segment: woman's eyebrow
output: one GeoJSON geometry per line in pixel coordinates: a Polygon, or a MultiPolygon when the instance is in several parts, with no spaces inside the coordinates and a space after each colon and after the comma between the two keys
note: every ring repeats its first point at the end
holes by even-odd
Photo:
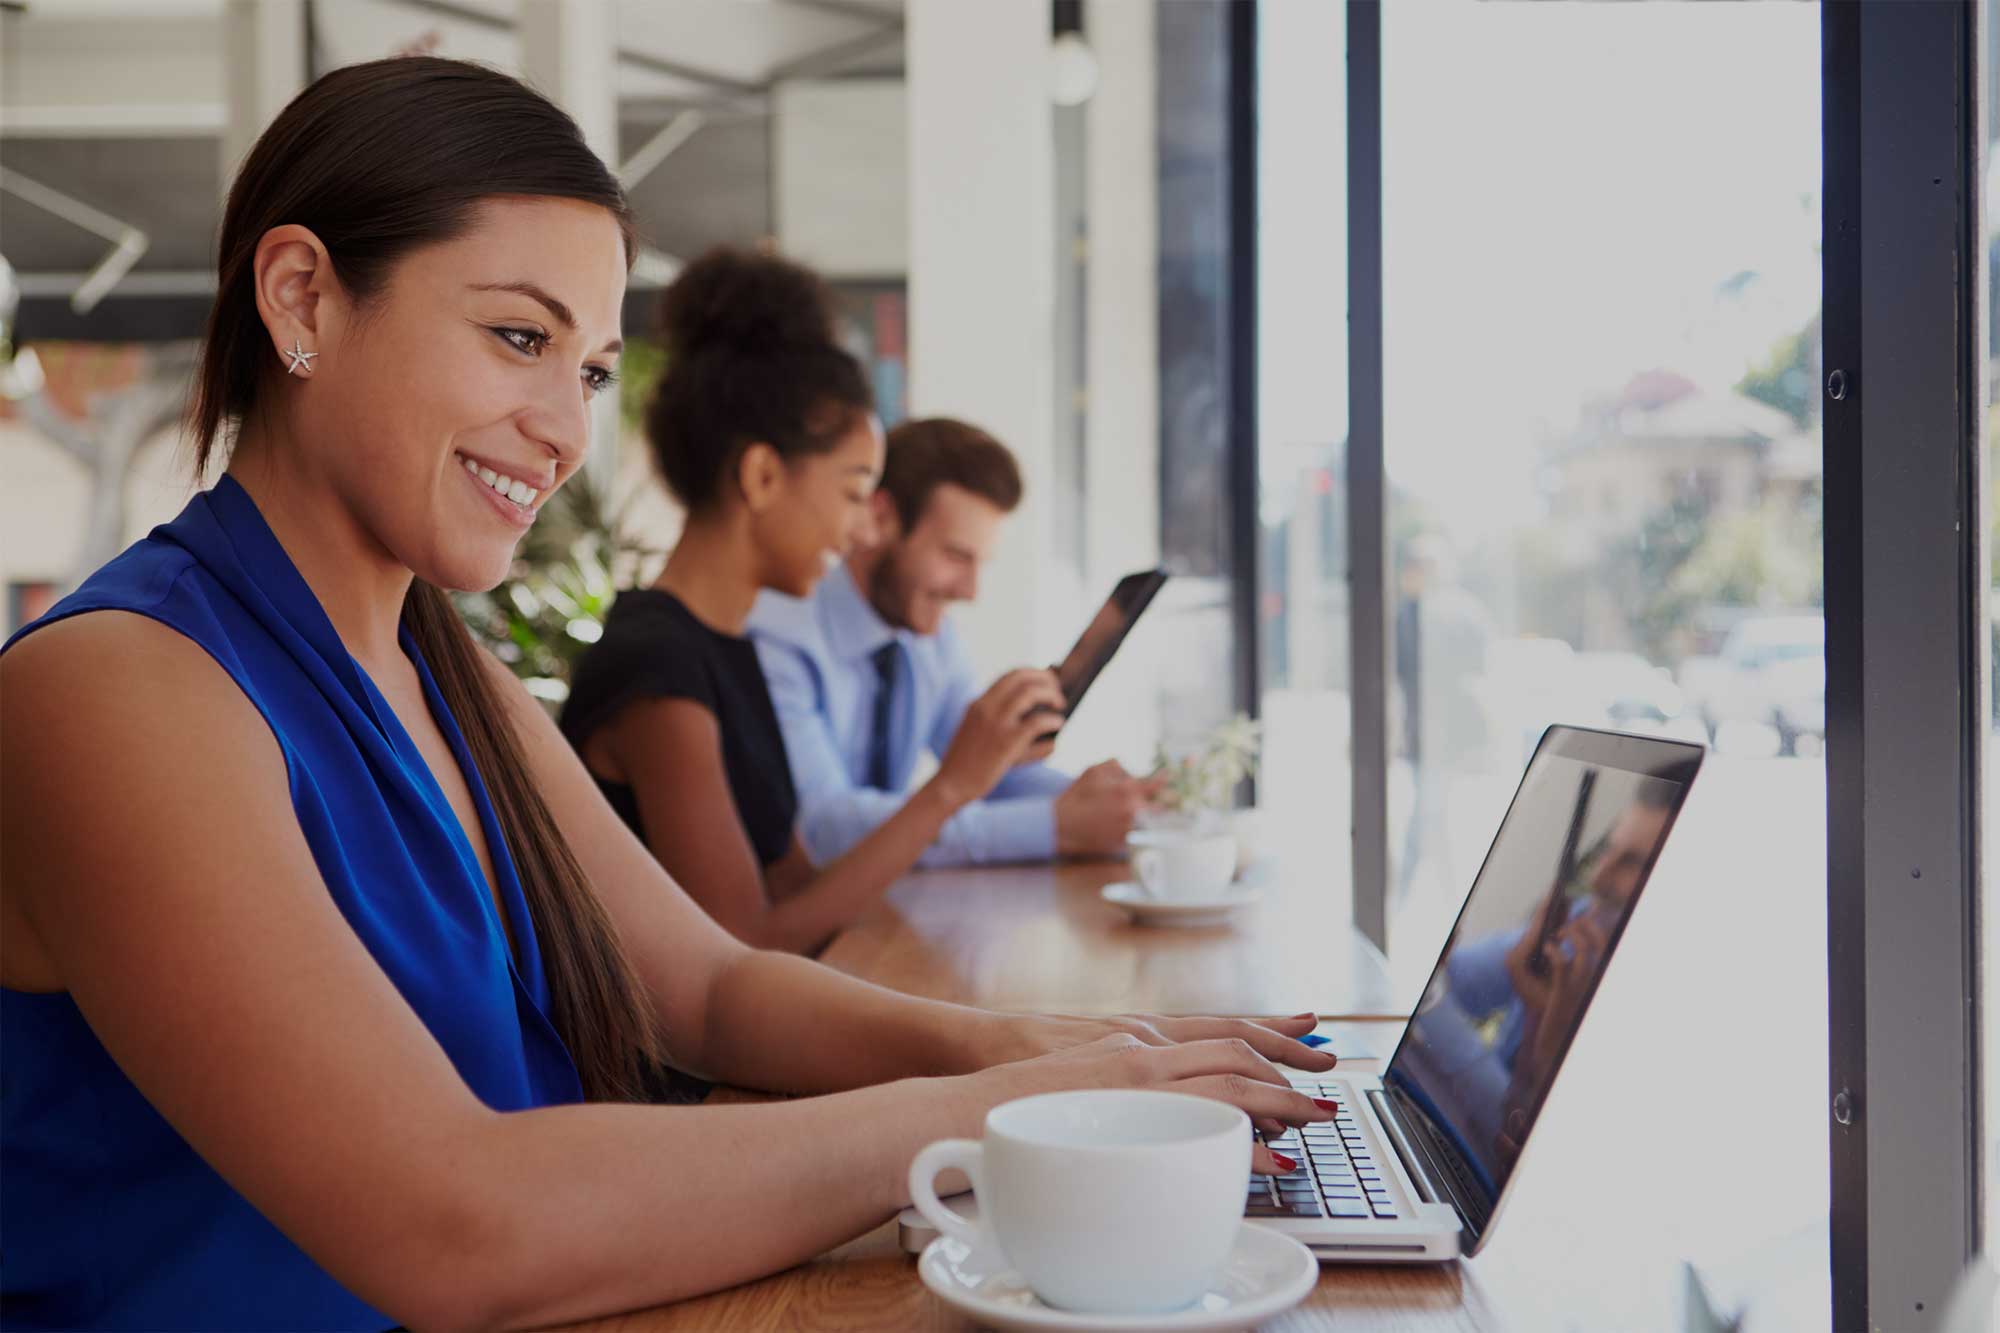
{"type": "Polygon", "coordinates": [[[517,281],[500,283],[470,284],[469,289],[477,291],[504,291],[525,295],[546,307],[555,318],[571,331],[577,330],[577,323],[572,312],[568,306],[545,289],[532,282],[517,281]]]}
{"type": "MultiPolygon", "coordinates": [[[[564,326],[573,333],[579,326],[570,307],[538,284],[527,281],[498,283],[468,284],[469,289],[476,291],[506,291],[526,296],[542,304],[564,326]]],[[[600,350],[615,354],[622,351],[622,339],[614,338],[600,350]]]]}

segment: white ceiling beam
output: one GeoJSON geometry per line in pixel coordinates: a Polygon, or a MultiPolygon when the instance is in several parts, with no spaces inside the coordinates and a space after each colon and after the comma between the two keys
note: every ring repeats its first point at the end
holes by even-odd
{"type": "Polygon", "coordinates": [[[707,120],[699,111],[685,110],[674,116],[627,160],[618,169],[619,182],[628,193],[703,127],[707,120]]]}
{"type": "Polygon", "coordinates": [[[143,231],[83,202],[10,169],[0,167],[0,188],[79,228],[114,243],[111,248],[69,295],[69,304],[79,314],[88,314],[132,269],[150,246],[150,237],[143,231]]]}
{"type": "MultiPolygon", "coordinates": [[[[733,94],[754,96],[762,92],[759,84],[682,61],[669,59],[622,46],[614,51],[618,62],[733,94]]],[[[453,0],[397,0],[404,6],[496,30],[512,30],[518,25],[505,17],[453,0]]],[[[524,31],[524,55],[530,62],[533,58],[524,31]]],[[[521,0],[525,7],[541,0],[521,0]]]]}
{"type": "Polygon", "coordinates": [[[817,78],[835,73],[863,57],[902,43],[904,34],[900,25],[876,30],[842,42],[807,53],[778,65],[769,72],[768,82],[773,85],[784,80],[817,78]]]}
{"type": "Polygon", "coordinates": [[[106,240],[120,242],[137,228],[84,202],[11,169],[0,166],[0,190],[11,194],[79,228],[106,240]]]}
{"type": "Polygon", "coordinates": [[[901,14],[894,10],[849,0],[782,0],[783,3],[795,8],[831,14],[864,22],[879,24],[900,33],[904,26],[901,14]]]}
{"type": "Polygon", "coordinates": [[[221,102],[161,104],[147,103],[118,104],[6,106],[0,109],[0,139],[131,138],[193,138],[221,134],[226,118],[225,106],[221,102]]]}
{"type": "MultiPolygon", "coordinates": [[[[216,291],[216,274],[211,270],[147,270],[127,273],[116,286],[120,296],[209,296],[216,291]]],[[[21,295],[26,298],[71,300],[90,278],[90,273],[74,271],[47,271],[16,274],[21,295]]]]}

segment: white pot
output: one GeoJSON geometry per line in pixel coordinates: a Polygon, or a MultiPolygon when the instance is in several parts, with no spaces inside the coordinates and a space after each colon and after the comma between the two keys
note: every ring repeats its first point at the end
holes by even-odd
{"type": "Polygon", "coordinates": [[[1235,837],[1237,845],[1235,876],[1239,878],[1265,854],[1265,819],[1262,811],[1254,807],[1226,810],[1199,807],[1189,810],[1143,810],[1135,823],[1140,830],[1199,834],[1226,831],[1235,837]]]}

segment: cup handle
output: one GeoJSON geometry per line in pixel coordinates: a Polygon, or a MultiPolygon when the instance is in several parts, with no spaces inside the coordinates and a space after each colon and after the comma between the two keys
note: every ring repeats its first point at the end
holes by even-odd
{"type": "Polygon", "coordinates": [[[956,1168],[964,1172],[972,1182],[975,1194],[983,1193],[983,1147],[978,1141],[966,1139],[948,1139],[931,1143],[917,1154],[910,1167],[908,1183],[913,1204],[924,1218],[939,1232],[969,1246],[978,1246],[985,1238],[981,1224],[975,1224],[944,1204],[935,1191],[935,1179],[941,1171],[956,1168]]]}
{"type": "Polygon", "coordinates": [[[1142,889],[1149,895],[1157,894],[1155,883],[1158,876],[1160,864],[1160,852],[1153,848],[1145,848],[1138,851],[1132,858],[1132,867],[1142,889]]]}

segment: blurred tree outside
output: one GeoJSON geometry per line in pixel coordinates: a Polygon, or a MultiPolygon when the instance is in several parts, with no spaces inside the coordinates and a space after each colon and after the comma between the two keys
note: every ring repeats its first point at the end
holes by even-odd
{"type": "MultiPolygon", "coordinates": [[[[1714,646],[1700,641],[1702,628],[1715,618],[1709,613],[1759,607],[1808,608],[1823,605],[1823,507],[1821,485],[1813,481],[1797,486],[1772,485],[1750,506],[1723,509],[1699,485],[1687,484],[1649,511],[1630,534],[1604,548],[1556,530],[1529,530],[1516,537],[1515,566],[1520,572],[1523,630],[1566,640],[1581,650],[1631,648],[1666,666],[1714,646]],[[1606,607],[1626,625],[1629,643],[1594,642],[1587,606],[1606,607]]],[[[1804,432],[1813,432],[1817,417],[1819,316],[1780,340],[1735,385],[1737,391],[1782,412],[1804,432]]]]}
{"type": "Polygon", "coordinates": [[[1803,431],[1811,428],[1818,399],[1816,350],[1821,336],[1821,319],[1816,315],[1805,327],[1778,342],[1761,362],[1751,367],[1736,387],[1739,392],[1787,414],[1803,431]]]}

